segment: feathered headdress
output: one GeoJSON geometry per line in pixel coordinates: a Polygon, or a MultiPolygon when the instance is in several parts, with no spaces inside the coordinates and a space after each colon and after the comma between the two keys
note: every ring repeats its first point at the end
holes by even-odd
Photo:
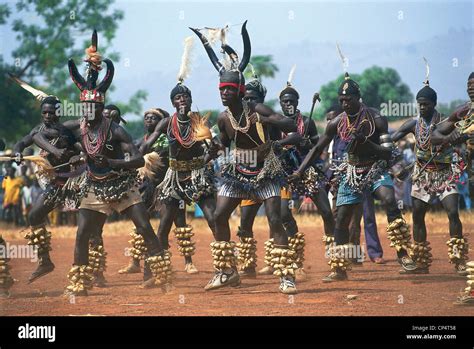
{"type": "Polygon", "coordinates": [[[40,90],[33,87],[19,78],[13,74],[11,73],[7,73],[8,77],[17,84],[24,89],[33,95],[37,100],[42,101],[46,98],[49,97],[53,97],[58,98],[56,97],[48,94],[40,90]]]}
{"type": "Polygon", "coordinates": [[[289,74],[285,88],[280,92],[280,99],[283,95],[288,94],[290,94],[296,96],[299,100],[299,95],[295,88],[293,87],[292,83],[294,76],[296,68],[296,65],[293,65],[289,73],[289,74]]]}
{"type": "Polygon", "coordinates": [[[341,84],[338,90],[338,94],[341,95],[359,95],[360,97],[360,88],[358,84],[358,83],[351,79],[349,74],[347,70],[348,62],[348,60],[344,55],[338,43],[336,43],[337,50],[343,66],[344,76],[344,80],[341,84]]]}
{"type": "Polygon", "coordinates": [[[189,76],[191,68],[191,52],[194,46],[194,42],[193,37],[190,36],[185,38],[184,43],[184,49],[181,61],[181,65],[178,74],[177,78],[178,82],[176,86],[172,90],[170,94],[171,101],[177,94],[185,93],[192,97],[190,89],[184,85],[184,80],[189,76]]]}
{"type": "Polygon", "coordinates": [[[102,57],[98,51],[98,41],[97,32],[95,29],[92,34],[91,45],[85,50],[86,54],[86,57],[84,61],[87,63],[86,78],[85,80],[79,73],[74,61],[71,57],[68,62],[70,76],[81,92],[80,99],[83,102],[105,103],[105,97],[107,89],[109,88],[112,82],[114,74],[114,66],[111,60],[107,59],[102,60],[102,57]],[[107,71],[105,76],[101,82],[97,85],[97,81],[102,62],[105,62],[107,66],[107,71]]]}

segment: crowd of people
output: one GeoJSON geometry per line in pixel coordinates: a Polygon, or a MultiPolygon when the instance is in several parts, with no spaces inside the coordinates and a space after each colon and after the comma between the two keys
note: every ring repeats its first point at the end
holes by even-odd
{"type": "MultiPolygon", "coordinates": [[[[313,203],[321,217],[329,271],[323,282],[342,282],[348,279],[351,266],[361,262],[360,224],[363,217],[368,257],[373,263],[385,263],[377,229],[375,208],[378,201],[387,220],[386,232],[401,267],[400,273],[412,275],[429,273],[432,257],[425,220],[425,213],[438,203],[446,213],[449,223],[448,257],[456,274],[467,277],[467,287],[457,301],[461,304],[473,304],[474,293],[471,287],[474,264],[468,261],[469,247],[459,215],[459,188],[465,193],[470,170],[474,122],[474,72],[468,77],[467,88],[470,102],[462,105],[450,116],[444,117],[436,110],[437,93],[430,85],[428,72],[422,88],[417,93],[418,114],[390,133],[387,119],[373,107],[365,105],[360,87],[347,71],[338,89],[338,104],[327,110],[325,130],[320,134],[312,117],[303,115],[298,108],[300,96],[290,77],[279,94],[281,113],[265,105],[266,89],[256,75],[246,83],[243,73],[250,61],[251,45],[245,22],[242,27],[243,53],[241,57],[223,40],[221,47],[229,60],[219,60],[202,29],[194,29],[219,77],[218,91],[225,110],[218,115],[215,125],[210,125],[208,118],[192,110],[192,91],[184,82],[190,71],[188,56],[192,38],[187,37],[177,83],[169,94],[174,111],[171,115],[162,108],[152,108],[144,112],[145,136],[134,141],[120,124],[123,120],[117,107],[105,104],[106,92],[112,82],[115,68],[111,60],[102,58],[98,50],[97,32],[93,33],[91,46],[86,50],[87,77],[80,75],[73,59],[68,62],[72,82],[78,87],[83,111],[79,119],[60,122],[58,113],[61,103],[57,97],[40,92],[42,122],[15,145],[11,160],[19,165],[25,163],[25,149],[34,144],[41,149],[40,155],[49,161],[34,161],[37,180],[43,191],[31,204],[28,215],[29,232],[25,236],[38,251],[39,263],[30,278],[30,283],[55,270],[50,254],[52,233],[47,230],[47,216],[58,207],[77,210],[77,231],[73,262],[65,292],[69,296],[86,296],[93,286],[104,287],[106,256],[102,231],[107,218],[116,211],[134,222],[130,263],[118,273],[140,273],[143,259],[144,288],[171,286],[173,277],[168,238],[173,226],[179,251],[184,258],[185,271],[191,275],[198,272],[193,260],[195,246],[193,227],[187,223],[186,205],[198,205],[214,239],[210,246],[215,273],[205,287],[206,291],[239,285],[242,279],[272,274],[279,278],[279,291],[284,294],[297,294],[296,283],[307,278],[304,268],[305,234],[299,230],[292,201],[303,199],[313,203]],[[264,268],[257,271],[256,242],[253,231],[254,220],[263,204],[270,231],[265,246],[264,268]],[[234,241],[228,220],[240,206],[240,224],[234,241]],[[158,211],[160,219],[156,234],[150,222],[150,213],[158,211]],[[411,207],[413,230],[403,217],[411,207]],[[103,62],[107,66],[103,81],[97,81],[103,62]]],[[[24,177],[16,178],[13,169],[8,169],[4,187],[9,191],[8,200],[21,198],[24,177]]],[[[4,274],[0,285],[11,285],[11,276],[4,274]]],[[[314,94],[312,110],[320,96],[314,94]]],[[[470,200],[464,200],[466,209],[470,207],[470,200]]],[[[7,295],[9,286],[0,288],[7,295]]]]}

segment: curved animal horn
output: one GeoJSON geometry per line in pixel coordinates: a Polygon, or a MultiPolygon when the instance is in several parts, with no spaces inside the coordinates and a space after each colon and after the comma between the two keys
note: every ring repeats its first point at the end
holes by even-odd
{"type": "Polygon", "coordinates": [[[114,75],[115,68],[114,67],[113,62],[109,59],[104,59],[103,63],[106,63],[107,67],[107,71],[105,76],[100,83],[96,89],[102,92],[106,92],[107,90],[110,86],[112,82],[114,75]]]}
{"type": "Polygon", "coordinates": [[[199,30],[189,27],[199,38],[201,41],[211,61],[214,66],[219,73],[220,75],[224,68],[222,64],[217,57],[214,51],[210,45],[208,40],[207,39],[199,30]]]}
{"type": "Polygon", "coordinates": [[[96,29],[94,29],[91,40],[91,45],[95,47],[97,52],[98,50],[98,37],[96,29]]]}
{"type": "Polygon", "coordinates": [[[242,26],[242,30],[241,31],[244,47],[244,49],[241,61],[238,67],[239,71],[243,72],[247,66],[250,60],[251,54],[251,45],[249,36],[248,32],[246,28],[247,20],[246,20],[242,26]]]}
{"type": "Polygon", "coordinates": [[[86,88],[86,82],[82,76],[78,71],[77,67],[73,59],[71,57],[68,61],[68,66],[70,75],[73,81],[78,88],[82,91],[86,88]]]}

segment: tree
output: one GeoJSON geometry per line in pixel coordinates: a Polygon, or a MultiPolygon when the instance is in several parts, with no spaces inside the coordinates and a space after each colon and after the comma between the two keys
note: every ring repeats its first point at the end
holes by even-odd
{"type": "MultiPolygon", "coordinates": [[[[382,103],[388,103],[390,100],[393,103],[409,103],[413,102],[413,95],[407,85],[403,83],[397,71],[392,68],[383,68],[374,66],[363,71],[362,74],[351,74],[351,78],[359,84],[361,91],[362,98],[365,104],[371,107],[377,108],[381,108],[382,103]]],[[[322,100],[320,109],[318,107],[317,118],[322,119],[326,110],[333,105],[338,103],[338,89],[345,77],[342,73],[338,78],[322,86],[320,90],[320,95],[322,100]]]]}
{"type": "Polygon", "coordinates": [[[128,121],[126,125],[122,125],[127,131],[129,133],[133,140],[136,140],[142,137],[143,137],[145,131],[143,130],[145,129],[143,120],[136,120],[132,121],[128,121]]]}
{"type": "MultiPolygon", "coordinates": [[[[256,74],[260,77],[267,77],[274,78],[275,73],[279,71],[278,66],[272,62],[274,57],[271,55],[258,55],[251,57],[250,62],[254,69],[256,74]]],[[[244,74],[246,79],[252,78],[252,72],[250,66],[248,66],[244,74]]]]}
{"type": "MultiPolygon", "coordinates": [[[[107,48],[114,38],[119,22],[124,16],[122,11],[109,9],[113,1],[103,0],[19,0],[14,4],[0,5],[0,24],[10,24],[19,45],[12,53],[14,60],[14,67],[8,65],[8,69],[36,87],[39,80],[45,92],[58,96],[61,100],[78,101],[79,92],[70,79],[67,68],[67,59],[73,57],[78,63],[84,56],[84,49],[90,45],[90,39],[93,29],[97,29],[99,36],[99,50],[105,57],[109,57],[114,61],[118,61],[119,57],[118,53],[108,53],[107,48]],[[11,24],[7,21],[9,14],[14,11],[19,14],[18,18],[11,21],[11,24]]],[[[129,104],[122,104],[122,109],[136,112],[141,112],[141,102],[146,96],[146,91],[137,91],[132,97],[129,104]]],[[[0,113],[0,121],[5,122],[22,105],[16,105],[16,108],[0,113]]],[[[11,93],[3,90],[7,87],[3,83],[0,87],[2,95],[11,93]]],[[[21,88],[9,85],[8,88],[20,93],[21,88]]],[[[30,128],[39,121],[37,117],[35,123],[29,124],[30,128]]],[[[39,116],[39,109],[35,114],[39,116]]]]}
{"type": "Polygon", "coordinates": [[[4,139],[6,143],[10,145],[19,140],[18,138],[28,133],[31,129],[31,125],[37,124],[40,116],[39,111],[39,102],[34,99],[28,92],[22,89],[14,88],[13,83],[6,78],[6,73],[13,68],[5,64],[0,56],[0,118],[2,125],[0,128],[0,139],[4,139]]]}
{"type": "Polygon", "coordinates": [[[466,100],[454,100],[449,103],[441,103],[437,104],[436,109],[442,114],[447,117],[451,115],[452,112],[458,107],[466,103],[468,101],[466,100]]]}

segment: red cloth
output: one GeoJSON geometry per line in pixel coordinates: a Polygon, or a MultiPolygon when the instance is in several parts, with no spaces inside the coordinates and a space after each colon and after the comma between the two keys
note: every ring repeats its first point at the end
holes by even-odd
{"type": "Polygon", "coordinates": [[[224,87],[229,86],[233,87],[237,89],[242,93],[245,93],[246,89],[245,90],[245,85],[240,85],[236,83],[225,82],[223,83],[219,83],[219,88],[220,88],[224,87]]]}

